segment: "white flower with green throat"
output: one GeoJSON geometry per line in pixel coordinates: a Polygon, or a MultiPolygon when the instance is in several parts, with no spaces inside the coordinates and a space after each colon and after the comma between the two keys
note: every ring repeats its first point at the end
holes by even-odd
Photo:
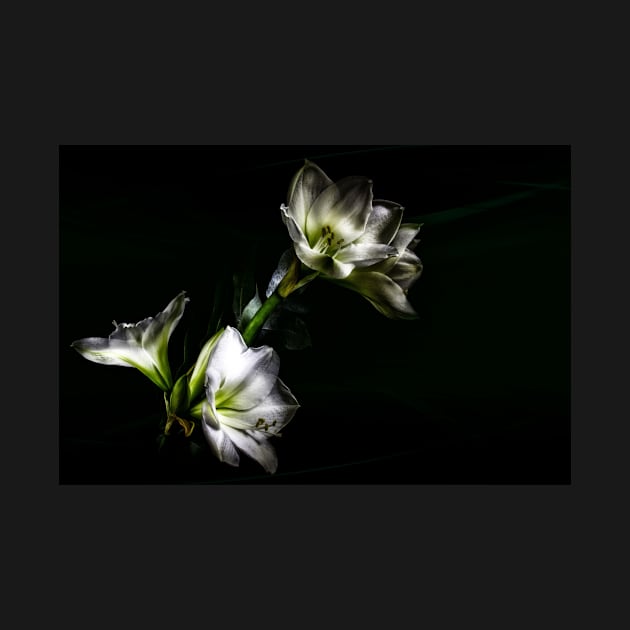
{"type": "Polygon", "coordinates": [[[229,326],[219,331],[203,348],[190,376],[188,396],[192,403],[190,415],[200,421],[205,438],[219,460],[233,466],[239,466],[241,453],[257,461],[268,473],[275,473],[278,464],[277,455],[270,438],[280,436],[282,430],[293,417],[299,407],[297,400],[278,375],[280,360],[277,352],[268,346],[248,348],[238,330],[229,326]]]}
{"type": "Polygon", "coordinates": [[[334,183],[316,164],[308,161],[294,176],[288,191],[288,204],[281,206],[282,218],[292,240],[295,254],[305,267],[314,271],[321,277],[356,291],[368,300],[375,308],[388,317],[399,319],[412,319],[418,316],[407,297],[409,289],[422,273],[422,263],[413,250],[418,241],[416,237],[421,224],[401,224],[404,207],[391,201],[373,199],[371,180],[365,177],[346,177],[334,183]]]}

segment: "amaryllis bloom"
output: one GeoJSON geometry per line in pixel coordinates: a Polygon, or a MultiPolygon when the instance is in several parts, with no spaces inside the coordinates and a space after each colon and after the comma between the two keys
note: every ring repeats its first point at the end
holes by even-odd
{"type": "Polygon", "coordinates": [[[288,205],[281,205],[282,217],[293,243],[295,254],[304,265],[319,272],[320,276],[358,292],[371,302],[378,311],[391,318],[402,319],[416,318],[417,314],[407,299],[407,291],[422,273],[422,263],[413,251],[418,242],[416,236],[421,226],[417,224],[401,224],[404,208],[395,202],[372,199],[372,181],[363,177],[348,177],[333,183],[320,168],[307,160],[295,176],[289,188],[288,205]]]}
{"type": "Polygon", "coordinates": [[[85,358],[96,363],[137,368],[166,393],[173,385],[171,372],[168,360],[168,342],[173,331],[182,317],[185,305],[190,299],[184,296],[186,292],[182,292],[169,303],[165,309],[154,317],[149,317],[135,324],[113,322],[115,329],[107,338],[91,337],[78,340],[70,345],[85,358]]]}
{"type": "Polygon", "coordinates": [[[373,202],[372,181],[364,177],[346,177],[335,183],[315,164],[307,160],[304,165],[293,178],[288,193],[288,205],[281,205],[282,217],[293,243],[295,252],[300,261],[309,268],[331,278],[340,279],[348,277],[354,269],[367,267],[398,254],[398,249],[373,237],[380,224],[381,212],[370,221],[376,207],[389,208],[389,202],[373,202]]]}
{"type": "Polygon", "coordinates": [[[349,276],[335,282],[361,294],[380,312],[386,316],[395,319],[416,319],[418,315],[409,302],[407,296],[409,289],[421,275],[423,267],[422,262],[413,251],[419,240],[416,236],[420,229],[421,224],[404,224],[399,226],[400,218],[394,219],[395,213],[391,212],[388,231],[383,232],[380,237],[386,240],[400,252],[397,256],[389,258],[369,267],[355,269],[349,276]],[[394,232],[393,238],[389,235],[394,232]]]}
{"type": "Polygon", "coordinates": [[[257,461],[268,473],[275,473],[278,464],[276,452],[270,441],[270,436],[279,436],[281,431],[293,417],[299,407],[298,402],[288,388],[278,376],[280,360],[278,354],[269,346],[250,348],[246,345],[239,331],[228,325],[211,347],[205,371],[205,399],[190,410],[190,414],[200,420],[205,437],[219,460],[233,466],[239,466],[241,452],[257,461]]]}

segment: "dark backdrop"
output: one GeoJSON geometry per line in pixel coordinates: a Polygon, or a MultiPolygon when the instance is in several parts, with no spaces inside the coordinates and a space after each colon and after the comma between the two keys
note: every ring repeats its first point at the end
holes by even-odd
{"type": "Polygon", "coordinates": [[[570,483],[570,148],[565,146],[255,146],[115,147],[61,146],[59,151],[60,215],[60,435],[60,483],[566,483],[570,483]],[[421,318],[416,321],[387,320],[359,295],[318,280],[304,294],[312,346],[302,350],[281,349],[281,375],[303,406],[276,443],[280,464],[274,477],[244,457],[238,470],[218,462],[208,453],[190,456],[186,444],[173,439],[158,456],[156,438],[164,407],[161,392],[137,370],[91,364],[69,347],[73,340],[88,336],[106,336],[114,329],[110,321],[134,322],[157,313],[182,289],[192,299],[170,343],[174,365],[180,361],[185,332],[202,336],[212,309],[215,287],[235,270],[253,264],[260,289],[265,287],[281,253],[290,245],[279,211],[291,178],[306,157],[316,162],[334,180],[351,174],[371,177],[375,196],[403,204],[407,219],[424,221],[418,252],[425,271],[408,296],[421,318]]]}

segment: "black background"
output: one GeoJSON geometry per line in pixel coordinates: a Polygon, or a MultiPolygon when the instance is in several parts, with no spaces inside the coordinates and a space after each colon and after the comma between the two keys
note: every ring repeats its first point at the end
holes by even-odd
{"type": "Polygon", "coordinates": [[[547,483],[570,483],[570,147],[502,146],[310,146],[104,147],[61,146],[60,155],[60,483],[547,483]],[[313,343],[310,349],[281,352],[281,375],[303,406],[276,443],[280,464],[274,477],[244,458],[238,470],[219,463],[206,453],[193,459],[175,442],[157,457],[155,439],[163,410],[162,393],[138,371],[91,364],[68,347],[75,338],[109,335],[112,320],[134,322],[158,312],[183,288],[192,299],[170,343],[175,365],[186,329],[201,335],[210,312],[216,283],[234,270],[253,263],[260,288],[264,288],[289,240],[278,212],[291,178],[306,157],[315,161],[334,180],[349,175],[366,175],[374,181],[374,195],[403,204],[407,219],[424,221],[418,253],[426,268],[408,296],[421,317],[416,321],[391,321],[380,315],[359,295],[324,282],[313,283],[304,294],[310,310],[305,317],[313,343]]]}

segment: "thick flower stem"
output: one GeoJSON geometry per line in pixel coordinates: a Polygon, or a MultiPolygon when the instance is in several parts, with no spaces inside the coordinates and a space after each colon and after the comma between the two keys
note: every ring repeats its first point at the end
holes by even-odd
{"type": "Polygon", "coordinates": [[[258,311],[253,317],[244,330],[242,334],[243,339],[248,346],[249,346],[264,323],[278,305],[282,302],[283,298],[279,294],[277,290],[264,302],[258,311]]]}

